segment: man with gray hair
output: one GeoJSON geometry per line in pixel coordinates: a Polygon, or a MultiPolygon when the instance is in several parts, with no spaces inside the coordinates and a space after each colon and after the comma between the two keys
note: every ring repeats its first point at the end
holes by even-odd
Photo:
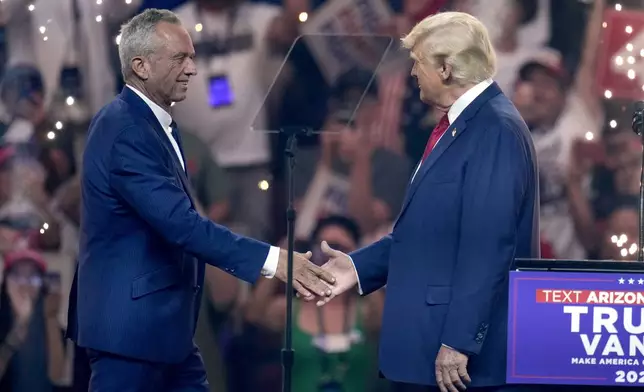
{"type": "MultiPolygon", "coordinates": [[[[80,346],[87,349],[92,372],[89,390],[102,392],[151,391],[206,391],[208,385],[200,354],[193,340],[200,304],[206,262],[252,284],[261,275],[285,280],[287,252],[264,243],[237,235],[198,214],[187,176],[181,140],[170,113],[171,104],[185,99],[190,78],[196,74],[194,49],[189,34],[173,13],[149,8],[123,26],[119,50],[126,85],[120,95],[98,112],[91,124],[83,160],[81,185],[82,191],[82,214],[79,262],[70,296],[68,336],[80,346]]],[[[306,299],[332,294],[322,280],[332,285],[334,277],[308,261],[311,253],[294,255],[294,288],[306,299]]]]}
{"type": "MultiPolygon", "coordinates": [[[[470,14],[447,12],[428,17],[417,24],[403,40],[403,46],[410,50],[414,62],[412,74],[417,79],[421,92],[420,99],[443,113],[443,117],[429,138],[423,158],[414,171],[404,204],[391,233],[369,246],[348,255],[321,244],[330,261],[323,267],[337,278],[332,297],[357,285],[361,295],[367,295],[386,285],[386,301],[383,317],[380,348],[380,370],[385,377],[397,383],[399,391],[431,391],[438,387],[442,392],[464,390],[467,384],[477,391],[509,391],[518,388],[505,385],[509,269],[515,257],[535,258],[539,255],[538,226],[538,181],[536,157],[529,130],[514,106],[492,79],[496,66],[495,54],[485,27],[470,14]]],[[[319,301],[320,306],[331,298],[319,301]]]]}

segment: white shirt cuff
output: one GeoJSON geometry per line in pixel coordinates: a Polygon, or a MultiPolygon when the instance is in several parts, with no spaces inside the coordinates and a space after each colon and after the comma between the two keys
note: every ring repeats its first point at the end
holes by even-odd
{"type": "Polygon", "coordinates": [[[353,265],[355,274],[356,274],[356,278],[358,287],[358,291],[360,295],[363,295],[363,290],[362,290],[359,278],[355,264],[353,261],[353,260],[350,255],[347,254],[347,256],[353,265]]]}
{"type": "Polygon", "coordinates": [[[279,257],[280,249],[279,247],[271,246],[270,248],[263,267],[261,271],[261,275],[269,279],[273,278],[276,272],[279,261],[279,257]]]}

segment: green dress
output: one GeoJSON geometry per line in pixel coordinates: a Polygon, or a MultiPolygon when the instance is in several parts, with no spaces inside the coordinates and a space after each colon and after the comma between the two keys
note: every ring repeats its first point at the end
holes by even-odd
{"type": "Polygon", "coordinates": [[[330,376],[342,386],[341,392],[371,392],[372,379],[376,373],[375,363],[377,352],[375,345],[367,340],[367,335],[363,326],[359,301],[354,308],[357,313],[356,323],[350,332],[362,338],[354,342],[348,352],[340,354],[332,353],[322,353],[313,343],[314,336],[302,330],[298,324],[300,304],[297,300],[293,302],[293,348],[295,353],[292,380],[292,390],[296,392],[319,392],[318,387],[325,376],[330,376]],[[329,374],[323,374],[323,361],[327,363],[329,374]]]}

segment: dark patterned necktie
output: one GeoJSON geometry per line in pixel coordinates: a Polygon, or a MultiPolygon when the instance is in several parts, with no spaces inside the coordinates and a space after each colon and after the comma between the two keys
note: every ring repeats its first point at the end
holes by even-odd
{"type": "Polygon", "coordinates": [[[171,134],[173,138],[177,144],[179,148],[181,159],[184,163],[184,171],[188,172],[187,171],[187,165],[184,154],[181,139],[178,130],[177,123],[173,121],[172,122],[170,126],[171,128],[171,134]]]}

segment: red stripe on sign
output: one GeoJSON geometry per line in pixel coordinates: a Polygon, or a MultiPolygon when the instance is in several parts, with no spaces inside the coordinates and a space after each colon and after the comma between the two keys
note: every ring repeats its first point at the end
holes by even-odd
{"type": "Polygon", "coordinates": [[[599,305],[603,304],[618,305],[644,305],[644,291],[630,291],[608,290],[576,290],[554,289],[536,289],[536,303],[543,303],[574,304],[582,304],[599,305]]]}

